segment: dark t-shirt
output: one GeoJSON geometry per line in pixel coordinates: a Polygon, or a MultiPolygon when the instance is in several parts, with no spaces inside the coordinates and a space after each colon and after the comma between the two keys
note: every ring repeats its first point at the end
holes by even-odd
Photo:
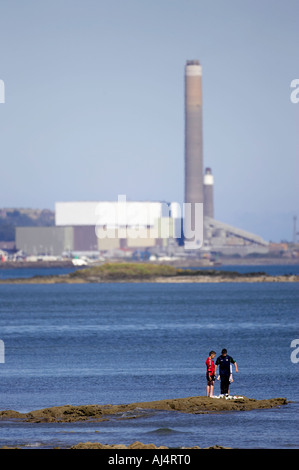
{"type": "Polygon", "coordinates": [[[230,374],[230,364],[233,363],[233,365],[236,361],[229,355],[223,356],[222,355],[218,357],[216,361],[216,365],[219,366],[219,374],[229,376],[230,374]]]}

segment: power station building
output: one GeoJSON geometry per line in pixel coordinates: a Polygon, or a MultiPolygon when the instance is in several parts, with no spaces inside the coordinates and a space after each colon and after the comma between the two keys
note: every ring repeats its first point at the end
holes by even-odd
{"type": "Polygon", "coordinates": [[[132,252],[136,250],[154,249],[154,251],[163,251],[168,245],[170,240],[181,239],[181,218],[179,205],[175,203],[140,201],[125,201],[122,197],[115,201],[99,201],[57,202],[55,206],[55,227],[17,227],[16,234],[16,243],[17,249],[33,255],[51,255],[58,256],[62,254],[75,253],[95,254],[99,252],[109,252],[120,255],[122,251],[132,252]]]}
{"type": "Polygon", "coordinates": [[[160,252],[172,246],[172,253],[178,252],[187,256],[198,256],[206,252],[228,255],[247,255],[251,253],[267,253],[270,245],[260,237],[216,220],[214,216],[214,180],[211,168],[206,168],[204,174],[202,110],[202,68],[198,60],[188,60],[185,66],[185,135],[184,176],[184,208],[175,202],[126,201],[124,196],[119,196],[118,201],[70,202],[57,202],[55,206],[55,227],[16,227],[16,248],[28,254],[42,254],[59,255],[63,253],[84,252],[90,253],[131,251],[143,249],[160,252]]]}

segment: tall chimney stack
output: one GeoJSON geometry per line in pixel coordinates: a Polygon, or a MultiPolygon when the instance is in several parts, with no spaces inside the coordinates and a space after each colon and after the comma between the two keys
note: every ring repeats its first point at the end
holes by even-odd
{"type": "MultiPolygon", "coordinates": [[[[185,205],[191,204],[191,216],[186,214],[184,224],[189,225],[194,231],[195,225],[195,203],[204,203],[203,184],[203,143],[202,120],[202,69],[199,60],[191,60],[186,62],[185,71],[185,205]]],[[[192,241],[194,248],[199,247],[202,243],[203,234],[198,232],[192,241]]]]}
{"type": "Polygon", "coordinates": [[[203,210],[204,212],[204,216],[211,217],[209,218],[214,218],[214,201],[213,190],[214,180],[211,168],[207,168],[205,169],[204,182],[204,206],[203,210]]]}

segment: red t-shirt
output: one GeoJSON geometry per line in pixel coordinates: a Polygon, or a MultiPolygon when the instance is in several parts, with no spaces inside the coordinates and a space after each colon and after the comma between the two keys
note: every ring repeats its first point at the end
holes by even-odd
{"type": "Polygon", "coordinates": [[[215,371],[215,365],[213,360],[208,357],[206,361],[207,371],[207,373],[210,373],[210,375],[214,375],[215,371]]]}

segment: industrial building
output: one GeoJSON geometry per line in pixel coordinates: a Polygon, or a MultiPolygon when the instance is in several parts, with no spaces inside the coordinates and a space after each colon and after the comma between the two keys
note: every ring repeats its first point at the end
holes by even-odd
{"type": "Polygon", "coordinates": [[[155,248],[157,252],[167,247],[169,239],[181,239],[181,220],[178,205],[161,202],[127,202],[122,197],[117,201],[83,202],[57,202],[55,206],[55,227],[17,227],[16,234],[16,243],[17,249],[31,255],[49,255],[58,256],[73,253],[95,255],[100,252],[116,252],[120,255],[120,250],[127,250],[128,254],[135,250],[155,248]]]}
{"type": "Polygon", "coordinates": [[[202,116],[202,68],[199,60],[188,60],[185,66],[185,105],[184,208],[175,202],[127,201],[125,196],[118,196],[118,201],[97,201],[57,202],[55,206],[55,227],[16,227],[16,248],[28,254],[41,254],[60,255],[64,253],[92,253],[106,252],[116,255],[130,254],[136,250],[149,250],[154,253],[169,252],[187,256],[201,256],[201,253],[217,253],[225,255],[238,255],[243,256],[253,253],[266,254],[270,245],[259,236],[234,227],[214,219],[214,179],[211,168],[206,168],[204,174],[202,116]],[[186,227],[194,228],[186,235],[186,227]],[[187,207],[191,207],[190,211],[183,210],[187,207]],[[201,223],[197,224],[199,218],[201,223]]]}
{"type": "Polygon", "coordinates": [[[226,224],[206,216],[204,219],[204,229],[205,233],[204,248],[206,251],[227,256],[233,256],[237,255],[242,256],[246,256],[252,254],[267,254],[269,251],[269,243],[267,242],[261,237],[250,232],[226,224]]]}
{"type": "Polygon", "coordinates": [[[60,256],[64,252],[69,252],[73,250],[74,244],[74,232],[72,227],[16,227],[16,249],[22,251],[28,255],[47,255],[60,256]]]}

